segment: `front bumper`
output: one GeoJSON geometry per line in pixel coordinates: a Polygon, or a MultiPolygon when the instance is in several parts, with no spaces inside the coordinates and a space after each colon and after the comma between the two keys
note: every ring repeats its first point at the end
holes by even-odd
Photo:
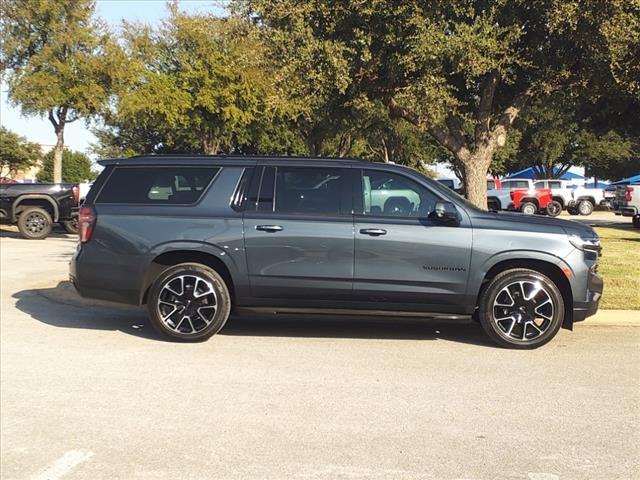
{"type": "Polygon", "coordinates": [[[603,279],[594,271],[589,271],[587,286],[586,297],[585,301],[574,301],[573,308],[573,321],[576,322],[583,321],[588,317],[593,315],[597,312],[599,304],[603,291],[603,279]]]}

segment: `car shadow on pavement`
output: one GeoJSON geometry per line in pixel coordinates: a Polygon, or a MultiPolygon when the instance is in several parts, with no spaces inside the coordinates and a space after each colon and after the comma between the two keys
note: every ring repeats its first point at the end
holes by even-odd
{"type": "MultiPolygon", "coordinates": [[[[397,340],[444,340],[496,348],[486,336],[480,326],[470,321],[383,317],[345,316],[299,316],[288,314],[273,316],[232,316],[219,334],[231,336],[368,339],[397,340]]],[[[116,331],[146,339],[159,341],[163,340],[149,324],[144,309],[126,308],[111,308],[101,305],[91,305],[90,300],[80,299],[87,304],[63,303],[51,299],[62,293],[59,287],[37,288],[16,292],[13,296],[17,300],[16,308],[38,321],[56,327],[116,331]]]]}
{"type": "Polygon", "coordinates": [[[324,316],[302,317],[289,314],[285,315],[232,317],[220,333],[221,335],[281,337],[322,338],[342,338],[396,340],[442,340],[496,348],[478,324],[469,320],[452,320],[412,318],[351,316],[324,316]]]}
{"type": "Polygon", "coordinates": [[[55,291],[55,288],[35,288],[16,292],[13,296],[16,300],[16,307],[36,320],[49,325],[62,328],[72,328],[117,331],[143,338],[157,340],[159,336],[146,324],[146,314],[144,310],[139,311],[134,310],[112,309],[102,306],[89,306],[55,302],[46,297],[46,290],[55,291]]]}

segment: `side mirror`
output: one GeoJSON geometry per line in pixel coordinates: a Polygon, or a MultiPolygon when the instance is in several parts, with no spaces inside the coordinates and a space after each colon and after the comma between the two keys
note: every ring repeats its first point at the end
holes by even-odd
{"type": "Polygon", "coordinates": [[[461,219],[460,215],[456,208],[454,204],[448,201],[440,201],[435,204],[435,208],[430,217],[442,224],[452,226],[456,226],[460,225],[461,219]]]}

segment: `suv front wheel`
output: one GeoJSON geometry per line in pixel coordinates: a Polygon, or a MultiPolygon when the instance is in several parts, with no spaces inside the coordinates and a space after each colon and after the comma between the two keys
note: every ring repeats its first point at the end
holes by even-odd
{"type": "Polygon", "coordinates": [[[564,303],[562,295],[555,283],[547,276],[534,270],[519,268],[504,271],[492,279],[481,295],[479,306],[480,323],[487,334],[498,344],[505,347],[521,349],[532,349],[546,344],[558,333],[564,318],[564,303]]]}
{"type": "Polygon", "coordinates": [[[148,309],[151,322],[154,327],[162,336],[175,341],[199,341],[207,339],[218,332],[225,325],[230,313],[231,301],[228,289],[222,277],[214,270],[204,265],[193,263],[184,263],[168,268],[158,277],[151,287],[148,303],[148,309]]]}

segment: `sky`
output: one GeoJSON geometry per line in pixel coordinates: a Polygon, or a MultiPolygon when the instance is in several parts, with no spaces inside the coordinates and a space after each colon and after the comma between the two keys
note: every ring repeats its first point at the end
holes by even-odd
{"type": "MultiPolygon", "coordinates": [[[[106,21],[111,28],[118,29],[122,20],[133,21],[141,21],[153,25],[159,24],[167,14],[166,4],[165,0],[96,0],[96,15],[106,21]]],[[[30,141],[40,143],[45,148],[55,143],[55,135],[51,123],[45,118],[21,116],[19,108],[9,104],[7,97],[7,86],[3,84],[0,87],[0,125],[25,137],[30,141]]],[[[65,131],[65,144],[68,148],[89,153],[87,150],[95,138],[83,120],[79,120],[66,126],[65,131]]],[[[180,0],[180,9],[192,13],[204,12],[223,13],[222,5],[226,2],[219,0],[180,0]]]]}

